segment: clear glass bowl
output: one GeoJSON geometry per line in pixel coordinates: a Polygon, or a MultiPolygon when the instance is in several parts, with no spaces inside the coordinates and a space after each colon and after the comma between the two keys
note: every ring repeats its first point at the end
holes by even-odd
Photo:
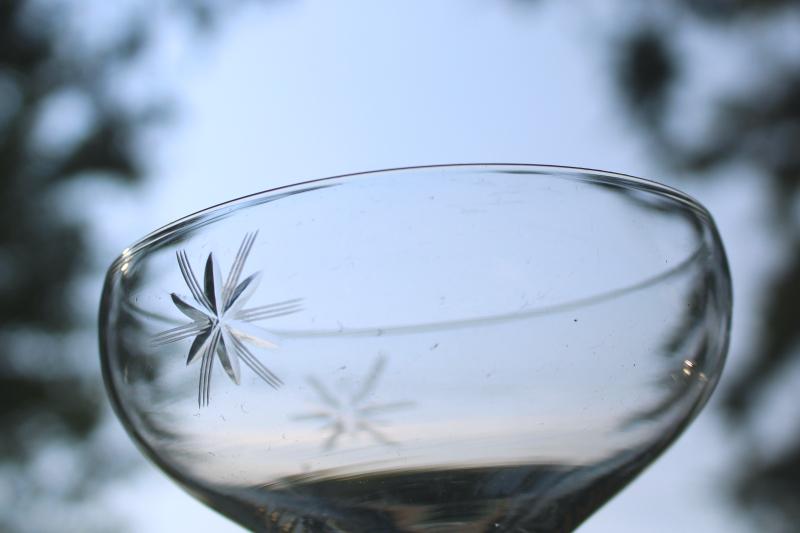
{"type": "Polygon", "coordinates": [[[157,231],[125,250],[108,271],[100,312],[102,366],[109,395],[122,423],[149,458],[198,498],[249,529],[267,531],[570,531],[614,494],[671,443],[705,403],[720,375],[727,346],[731,307],[730,279],[721,243],[709,213],[689,196],[655,183],[609,172],[530,165],[451,165],[374,172],[312,181],[253,195],[194,214],[157,231]]]}

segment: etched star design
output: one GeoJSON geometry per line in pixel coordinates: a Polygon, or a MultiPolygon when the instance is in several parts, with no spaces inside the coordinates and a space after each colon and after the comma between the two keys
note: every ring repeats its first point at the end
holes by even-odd
{"type": "Polygon", "coordinates": [[[413,402],[404,401],[389,403],[371,403],[367,401],[374,392],[386,364],[386,358],[380,355],[367,375],[363,383],[357,390],[334,394],[313,376],[308,376],[307,381],[318,397],[320,406],[318,410],[292,417],[293,420],[302,421],[313,420],[326,422],[319,430],[331,433],[322,445],[325,451],[334,449],[341,436],[348,434],[355,438],[362,433],[368,434],[378,443],[387,445],[395,444],[375,427],[386,423],[377,417],[383,413],[413,406],[413,402]]]}
{"type": "Polygon", "coordinates": [[[210,396],[210,383],[215,353],[228,376],[238,385],[241,379],[240,361],[250,368],[256,375],[274,388],[281,386],[283,382],[259,361],[245,343],[249,343],[264,348],[278,348],[273,334],[253,324],[254,322],[286,315],[299,311],[301,299],[294,299],[246,309],[244,305],[251,297],[259,285],[262,273],[256,272],[239,282],[245,262],[252,248],[257,232],[246,235],[236,255],[230,271],[224,284],[219,265],[213,253],[209,253],[205,267],[202,287],[192,269],[185,250],[177,251],[177,261],[184,280],[194,300],[194,305],[175,293],[171,293],[172,300],[178,310],[190,319],[190,323],[160,333],[153,338],[154,346],[164,345],[195,337],[188,352],[187,366],[200,358],[201,362],[198,402],[200,407],[208,405],[210,396]]]}

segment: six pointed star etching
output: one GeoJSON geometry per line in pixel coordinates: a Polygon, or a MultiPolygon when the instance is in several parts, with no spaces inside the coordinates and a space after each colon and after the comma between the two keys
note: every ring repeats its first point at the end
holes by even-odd
{"type": "Polygon", "coordinates": [[[246,235],[237,253],[227,278],[223,284],[220,267],[212,252],[206,261],[202,288],[195,276],[184,250],[177,251],[177,260],[181,273],[194,301],[194,305],[175,293],[170,294],[177,309],[191,319],[190,323],[165,331],[155,336],[153,340],[155,345],[163,345],[194,337],[187,359],[187,365],[198,359],[202,360],[198,396],[198,402],[201,407],[207,405],[209,401],[211,374],[215,353],[228,376],[238,385],[241,381],[240,360],[269,385],[276,388],[283,384],[281,380],[258,360],[245,343],[267,348],[277,348],[274,335],[252,323],[257,321],[299,312],[301,299],[293,299],[262,306],[245,309],[244,305],[256,290],[262,275],[258,271],[239,282],[245,262],[252,248],[257,232],[246,235]]]}
{"type": "Polygon", "coordinates": [[[406,401],[387,403],[366,403],[370,395],[374,392],[381,374],[385,368],[386,360],[385,356],[379,356],[361,386],[351,393],[333,394],[312,375],[306,380],[318,396],[320,409],[310,413],[294,416],[292,420],[316,420],[327,422],[320,428],[321,432],[330,430],[330,434],[323,444],[323,450],[334,449],[338,440],[344,433],[354,437],[363,432],[369,434],[373,439],[381,444],[392,444],[392,442],[375,427],[383,422],[376,417],[384,412],[407,408],[413,406],[413,402],[406,401]]]}

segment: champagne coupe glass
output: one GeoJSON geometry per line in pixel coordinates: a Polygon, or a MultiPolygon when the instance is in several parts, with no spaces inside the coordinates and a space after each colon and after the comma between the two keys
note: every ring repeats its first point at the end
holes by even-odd
{"type": "Polygon", "coordinates": [[[731,308],[730,280],[722,244],[708,211],[684,193],[646,180],[595,170],[533,165],[447,165],[363,173],[306,182],[253,195],[202,211],[158,230],[125,250],[108,271],[100,312],[100,343],[105,384],[117,415],[145,455],[190,493],[246,528],[257,531],[316,532],[570,532],[657,457],[700,411],[718,381],[727,348],[731,308]]]}

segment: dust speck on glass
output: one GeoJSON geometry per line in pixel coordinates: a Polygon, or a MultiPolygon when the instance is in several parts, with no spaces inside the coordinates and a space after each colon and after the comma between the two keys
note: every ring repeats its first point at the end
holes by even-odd
{"type": "Polygon", "coordinates": [[[195,305],[175,292],[171,293],[171,298],[177,309],[192,321],[187,324],[169,329],[154,336],[153,344],[157,346],[194,338],[188,353],[187,366],[199,358],[201,362],[200,378],[198,390],[198,402],[201,407],[209,404],[211,375],[215,353],[229,378],[239,385],[241,378],[240,360],[270,386],[277,388],[283,384],[282,380],[265,366],[245,343],[250,343],[260,348],[274,349],[278,347],[274,335],[253,323],[301,311],[302,299],[298,298],[250,308],[243,307],[256,291],[261,280],[261,272],[257,271],[239,282],[248,256],[257,237],[258,231],[246,235],[240,246],[224,284],[220,265],[211,251],[206,262],[202,287],[194,273],[185,250],[176,251],[178,266],[195,305]]]}

